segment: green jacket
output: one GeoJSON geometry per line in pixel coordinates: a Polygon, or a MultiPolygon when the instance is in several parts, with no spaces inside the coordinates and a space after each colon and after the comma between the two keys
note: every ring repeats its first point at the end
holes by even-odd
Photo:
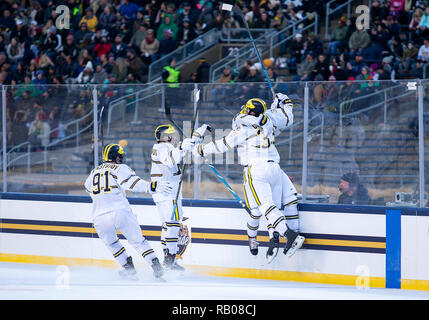
{"type": "Polygon", "coordinates": [[[359,32],[360,31],[357,31],[353,32],[349,40],[349,48],[352,49],[366,48],[371,42],[371,39],[369,34],[365,31],[359,32]]]}
{"type": "Polygon", "coordinates": [[[347,26],[343,26],[341,27],[337,26],[332,32],[332,40],[335,41],[344,41],[346,38],[348,30],[348,28],[347,26]]]}
{"type": "Polygon", "coordinates": [[[157,38],[160,42],[165,36],[165,31],[166,29],[170,29],[172,32],[172,37],[175,41],[177,36],[178,31],[178,27],[173,21],[172,15],[168,14],[164,17],[170,16],[170,22],[171,23],[167,24],[165,22],[160,25],[157,32],[157,38]]]}

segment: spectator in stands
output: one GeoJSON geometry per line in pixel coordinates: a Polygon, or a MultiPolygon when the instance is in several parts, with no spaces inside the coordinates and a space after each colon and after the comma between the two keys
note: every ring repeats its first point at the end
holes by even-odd
{"type": "Polygon", "coordinates": [[[83,17],[82,18],[79,23],[79,27],[82,23],[86,23],[86,24],[88,28],[91,32],[95,32],[98,24],[98,20],[96,16],[94,14],[92,8],[87,8],[85,11],[85,16],[83,17]]]}
{"type": "Polygon", "coordinates": [[[310,52],[308,52],[305,59],[299,64],[298,63],[297,74],[298,75],[293,78],[294,81],[308,81],[311,79],[311,75],[317,63],[317,62],[314,58],[314,53],[310,52]]]}
{"type": "Polygon", "coordinates": [[[199,60],[199,64],[196,70],[197,74],[196,81],[198,83],[209,83],[210,81],[209,77],[210,75],[210,65],[207,61],[207,58],[204,57],[200,57],[199,60]]]}
{"type": "Polygon", "coordinates": [[[369,46],[371,42],[370,36],[367,31],[366,31],[362,25],[358,25],[356,31],[354,31],[350,37],[349,42],[349,52],[350,58],[354,58],[358,53],[363,54],[363,50],[369,46]]]}
{"type": "Polygon", "coordinates": [[[423,71],[422,69],[425,64],[429,62],[429,39],[427,38],[425,38],[423,42],[423,44],[420,48],[417,56],[416,71],[423,71]]]}
{"type": "Polygon", "coordinates": [[[297,68],[297,64],[301,64],[301,58],[304,51],[304,47],[302,39],[302,34],[298,33],[291,42],[289,46],[290,54],[290,55],[287,61],[288,67],[290,73],[296,73],[297,68]]]}
{"type": "Polygon", "coordinates": [[[19,41],[17,37],[13,37],[9,45],[8,44],[6,50],[10,63],[11,61],[12,65],[16,65],[17,64],[19,60],[23,58],[24,54],[23,46],[19,43],[19,41]]]}
{"type": "Polygon", "coordinates": [[[167,34],[174,40],[176,39],[178,31],[178,26],[173,22],[172,17],[170,14],[166,14],[164,18],[164,20],[159,27],[157,33],[157,38],[160,42],[165,38],[167,34]],[[168,33],[165,31],[169,31],[168,33]]]}
{"type": "Polygon", "coordinates": [[[92,80],[93,83],[97,84],[101,84],[105,83],[106,80],[108,75],[106,71],[101,64],[97,64],[96,67],[92,80]]]}
{"type": "Polygon", "coordinates": [[[130,47],[137,51],[135,52],[140,52],[141,54],[141,47],[142,43],[146,37],[147,35],[147,26],[144,22],[140,22],[139,27],[133,34],[129,43],[129,47],[130,47]]]}
{"type": "Polygon", "coordinates": [[[83,42],[85,38],[89,38],[92,37],[92,33],[88,28],[86,22],[82,22],[80,25],[80,28],[75,32],[74,33],[74,38],[77,45],[81,48],[83,42]]]}
{"type": "Polygon", "coordinates": [[[340,180],[339,189],[342,192],[338,200],[338,204],[368,205],[372,204],[371,203],[371,199],[369,195],[368,191],[365,186],[360,183],[359,176],[355,173],[351,172],[343,175],[340,180]]]}
{"type": "Polygon", "coordinates": [[[311,79],[315,79],[317,75],[321,76],[323,80],[327,81],[328,80],[330,75],[329,66],[328,60],[324,54],[319,54],[316,65],[312,71],[311,79]]]}
{"type": "Polygon", "coordinates": [[[90,61],[88,61],[85,67],[80,73],[76,79],[76,82],[80,84],[89,84],[91,81],[92,83],[93,75],[94,71],[92,62],[90,61]]]}
{"type": "Polygon", "coordinates": [[[100,41],[96,44],[93,50],[97,58],[99,58],[103,55],[107,55],[109,54],[111,50],[112,44],[108,41],[107,36],[103,36],[100,41]]]}
{"type": "Polygon", "coordinates": [[[141,44],[140,49],[142,56],[144,62],[149,65],[151,63],[157,59],[158,55],[159,45],[160,45],[158,39],[156,39],[155,34],[153,29],[148,29],[147,34],[147,35],[144,40],[141,44]]]}
{"type": "Polygon", "coordinates": [[[420,31],[419,26],[422,19],[423,14],[423,10],[419,8],[416,8],[412,16],[412,18],[408,26],[409,31],[409,35],[408,36],[411,40],[415,41],[420,35],[420,31]]]}
{"type": "Polygon", "coordinates": [[[323,45],[322,43],[315,34],[311,33],[308,37],[307,42],[306,40],[307,44],[305,50],[307,52],[311,52],[315,55],[313,56],[317,56],[323,53],[323,45]]]}
{"type": "Polygon", "coordinates": [[[398,71],[401,73],[407,73],[416,68],[415,67],[415,66],[419,49],[414,46],[413,42],[409,41],[411,42],[408,42],[407,49],[404,50],[401,62],[400,61],[397,65],[398,71]]]}
{"type": "Polygon", "coordinates": [[[350,62],[351,66],[352,66],[353,76],[357,76],[357,75],[361,74],[362,68],[367,67],[367,65],[364,61],[364,58],[362,54],[357,54],[354,59],[354,60],[350,62]]]}
{"type": "Polygon", "coordinates": [[[179,28],[178,32],[177,37],[178,46],[180,47],[191,41],[196,38],[196,35],[192,26],[191,26],[189,18],[185,17],[182,21],[182,23],[179,28]]]}
{"type": "Polygon", "coordinates": [[[127,64],[128,72],[132,74],[138,81],[143,82],[143,74],[146,68],[147,68],[143,63],[141,59],[136,53],[134,49],[129,49],[127,53],[127,64]]]}
{"type": "Polygon", "coordinates": [[[123,41],[123,35],[121,34],[117,34],[115,38],[114,44],[111,47],[111,53],[114,55],[115,59],[120,58],[125,58],[127,49],[127,47],[123,41]]]}
{"type": "Polygon", "coordinates": [[[110,33],[114,27],[115,24],[117,20],[117,16],[115,15],[113,11],[112,6],[108,5],[107,4],[104,8],[103,13],[101,13],[99,18],[98,21],[98,26],[104,29],[105,29],[110,33]]]}
{"type": "Polygon", "coordinates": [[[232,31],[229,29],[236,29],[240,28],[240,26],[239,22],[235,19],[233,15],[228,13],[223,21],[222,32],[225,36],[230,35],[233,37],[236,35],[237,35],[237,31],[232,31]]]}
{"type": "Polygon", "coordinates": [[[429,6],[427,7],[426,7],[424,12],[421,18],[418,28],[419,37],[427,37],[429,34],[429,6]]]}
{"type": "Polygon", "coordinates": [[[328,45],[328,54],[334,55],[333,54],[338,54],[338,51],[343,52],[347,45],[346,41],[348,34],[348,26],[346,25],[347,19],[346,17],[341,17],[338,21],[338,25],[333,29],[332,34],[331,40],[328,45]]]}
{"type": "Polygon", "coordinates": [[[28,133],[29,137],[29,141],[35,151],[41,151],[41,147],[46,147],[50,141],[50,128],[48,122],[47,123],[48,118],[47,114],[43,111],[41,111],[36,114],[35,120],[31,122],[28,133]]]}
{"type": "Polygon", "coordinates": [[[128,0],[123,0],[121,5],[119,9],[120,15],[128,20],[132,20],[136,19],[137,12],[139,11],[139,7],[134,3],[128,0]]]}
{"type": "Polygon", "coordinates": [[[161,58],[175,50],[177,48],[177,44],[173,37],[173,32],[169,29],[165,29],[164,34],[165,32],[165,36],[160,40],[159,45],[158,56],[161,58]]]}
{"type": "MultiPolygon", "coordinates": [[[[276,14],[271,21],[270,27],[276,29],[277,31],[281,31],[282,30],[288,26],[288,22],[287,18],[283,13],[282,9],[280,7],[276,10],[276,14]]],[[[288,35],[287,36],[286,32],[280,32],[278,41],[280,42],[286,39],[288,35]]],[[[283,42],[280,46],[280,54],[282,54],[286,53],[286,42],[283,42]]]]}
{"type": "Polygon", "coordinates": [[[227,98],[233,89],[231,87],[223,85],[223,84],[234,83],[234,78],[232,74],[232,71],[230,67],[225,67],[219,80],[216,85],[214,85],[212,92],[214,102],[217,104],[221,102],[226,98],[227,98]]]}
{"type": "MultiPolygon", "coordinates": [[[[26,115],[24,110],[19,110],[15,112],[15,113],[12,124],[11,131],[12,132],[11,141],[12,146],[16,146],[27,141],[28,141],[28,128],[26,124],[26,115]]],[[[20,148],[16,151],[20,152],[25,151],[25,148],[20,148]]]]}

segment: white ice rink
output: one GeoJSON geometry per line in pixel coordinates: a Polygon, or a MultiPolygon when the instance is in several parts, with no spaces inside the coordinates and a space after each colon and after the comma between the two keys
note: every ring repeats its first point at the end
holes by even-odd
{"type": "Polygon", "coordinates": [[[188,271],[181,275],[171,274],[165,276],[167,281],[162,283],[154,280],[150,270],[144,267],[137,267],[140,280],[128,281],[120,279],[115,269],[104,269],[92,267],[61,267],[41,265],[10,263],[0,263],[0,300],[138,300],[254,300],[256,294],[256,299],[261,300],[410,300],[429,299],[429,292],[393,289],[361,289],[349,286],[340,286],[279,281],[236,278],[202,276],[188,271]]]}

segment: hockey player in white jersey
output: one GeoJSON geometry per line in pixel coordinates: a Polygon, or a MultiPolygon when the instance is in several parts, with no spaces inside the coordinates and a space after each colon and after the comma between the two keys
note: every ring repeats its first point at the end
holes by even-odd
{"type": "Polygon", "coordinates": [[[182,190],[180,190],[176,206],[176,197],[179,186],[181,171],[180,165],[186,152],[191,151],[196,142],[201,142],[201,138],[204,134],[205,128],[201,128],[194,133],[194,139],[186,138],[180,143],[180,138],[179,134],[173,126],[169,124],[164,124],[157,127],[155,131],[155,136],[156,142],[153,147],[151,158],[152,163],[151,172],[151,180],[157,182],[167,181],[172,187],[171,195],[157,193],[152,195],[162,224],[161,239],[164,255],[164,266],[169,269],[178,270],[183,270],[183,267],[178,264],[176,260],[176,255],[178,248],[178,241],[181,224],[183,218],[182,203],[182,190]]]}
{"type": "Polygon", "coordinates": [[[240,164],[244,166],[243,176],[244,182],[243,186],[246,204],[251,211],[247,224],[247,231],[249,238],[249,245],[251,253],[255,255],[258,253],[258,243],[256,237],[259,226],[259,219],[263,216],[267,219],[270,242],[267,254],[269,261],[278,251],[281,235],[287,240],[283,252],[290,257],[301,247],[305,239],[299,233],[299,217],[297,207],[297,192],[289,178],[279,166],[280,157],[274,145],[276,136],[285,128],[293,124],[293,103],[285,94],[277,94],[268,112],[264,100],[254,98],[249,100],[242,108],[239,114],[234,117],[232,131],[226,136],[221,139],[205,144],[198,144],[194,149],[194,155],[203,157],[215,153],[221,153],[236,147],[240,164]],[[279,211],[284,206],[283,212],[279,211]]]}
{"type": "Polygon", "coordinates": [[[116,260],[122,268],[120,272],[121,277],[136,278],[136,271],[132,260],[119,240],[117,233],[118,229],[128,241],[153,269],[155,278],[161,278],[163,274],[163,269],[154,251],[148,242],[143,236],[135,214],[131,210],[130,205],[126,197],[126,191],[137,192],[141,192],[153,194],[167,194],[171,193],[171,186],[165,182],[149,182],[139,178],[136,174],[130,167],[123,163],[124,152],[122,147],[117,144],[108,144],[103,149],[102,155],[104,162],[92,170],[85,182],[86,191],[91,194],[92,202],[92,214],[94,227],[99,237],[111,252],[116,260]]]}

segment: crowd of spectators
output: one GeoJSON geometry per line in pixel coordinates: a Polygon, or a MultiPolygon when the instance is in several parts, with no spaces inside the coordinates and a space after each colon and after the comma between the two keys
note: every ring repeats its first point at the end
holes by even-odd
{"type": "MultiPolygon", "coordinates": [[[[191,0],[186,1],[126,0],[26,0],[18,1],[2,0],[0,4],[0,84],[14,85],[9,92],[8,125],[19,127],[24,120],[30,140],[41,145],[61,135],[60,130],[52,132],[63,118],[76,119],[89,111],[92,93],[82,88],[82,94],[65,92],[58,94],[62,84],[101,84],[146,83],[148,65],[213,28],[223,31],[240,25],[238,16],[220,10],[221,1],[191,0]],[[61,25],[63,12],[56,9],[62,5],[68,6],[70,15],[69,28],[61,25]],[[32,122],[39,121],[38,129],[32,130],[32,122]],[[50,139],[39,132],[50,131],[50,139]],[[43,108],[39,114],[34,112],[41,104],[43,108]],[[50,122],[48,131],[45,124],[50,122]]],[[[330,33],[331,37],[328,42],[320,36],[305,32],[299,33],[290,41],[281,46],[279,56],[267,66],[269,75],[275,81],[282,81],[277,76],[276,69],[286,67],[295,81],[332,80],[379,80],[402,76],[421,76],[429,59],[429,5],[427,1],[411,0],[372,0],[370,30],[356,28],[355,18],[340,18],[330,33]]],[[[314,11],[324,17],[326,1],[318,0],[238,0],[237,4],[242,8],[250,28],[274,28],[279,30],[314,11]]],[[[265,80],[258,65],[248,62],[239,70],[226,70],[221,82],[245,82],[252,83],[265,80]]],[[[181,79],[182,82],[207,82],[207,65],[192,74],[191,79],[181,79]]],[[[118,90],[106,89],[100,93],[100,100],[111,99],[117,94],[118,90]]],[[[15,144],[25,140],[25,134],[10,134],[8,138],[15,144]]],[[[282,34],[278,40],[284,40],[289,34],[282,34]]],[[[364,91],[371,86],[364,86],[358,89],[364,91]]],[[[225,94],[214,88],[215,94],[225,94]]],[[[253,93],[251,84],[248,91],[253,93]]]]}
{"type": "MultiPolygon", "coordinates": [[[[90,111],[92,94],[88,89],[76,90],[71,93],[63,88],[62,84],[106,84],[146,83],[148,65],[213,28],[225,31],[230,27],[238,26],[237,17],[221,10],[221,1],[191,0],[186,1],[126,0],[26,0],[19,1],[3,0],[0,4],[0,85],[13,85],[8,92],[8,142],[11,147],[27,140],[40,147],[46,146],[54,139],[65,135],[60,128],[61,121],[77,119],[90,111]],[[67,6],[68,12],[63,11],[59,6],[67,6]]],[[[282,28],[286,24],[301,18],[304,13],[319,10],[322,0],[244,1],[238,0],[237,4],[242,7],[251,28],[282,28]]],[[[207,70],[201,67],[195,73],[195,82],[207,82],[207,70]]],[[[100,93],[100,100],[113,98],[119,91],[106,89],[100,93]]]]}
{"type": "Polygon", "coordinates": [[[319,36],[311,34],[307,36],[299,34],[290,42],[288,53],[283,57],[290,71],[297,76],[293,79],[297,81],[325,80],[387,80],[401,78],[421,78],[425,72],[425,66],[429,60],[429,5],[428,1],[404,0],[378,0],[371,3],[369,29],[365,29],[364,25],[356,21],[356,17],[352,17],[348,22],[347,17],[341,17],[329,33],[330,39],[323,39],[319,36]]]}

